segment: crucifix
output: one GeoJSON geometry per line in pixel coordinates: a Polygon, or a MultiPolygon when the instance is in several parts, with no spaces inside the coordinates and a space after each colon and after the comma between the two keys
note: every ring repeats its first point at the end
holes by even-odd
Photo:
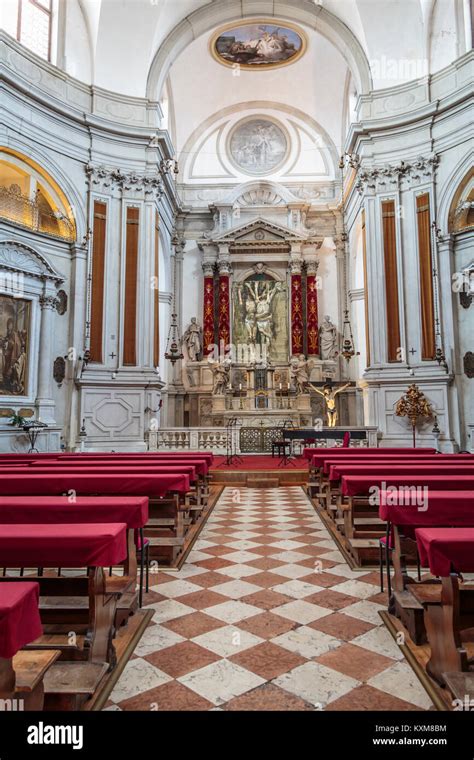
{"type": "Polygon", "coordinates": [[[335,400],[337,395],[352,384],[349,382],[333,390],[333,385],[331,380],[328,378],[323,386],[322,390],[318,388],[313,384],[309,383],[310,386],[313,390],[324,398],[327,417],[327,424],[330,429],[337,426],[338,414],[335,400]]]}
{"type": "Polygon", "coordinates": [[[112,351],[111,355],[110,353],[109,356],[109,357],[113,359],[116,358],[116,354],[112,351]]]}

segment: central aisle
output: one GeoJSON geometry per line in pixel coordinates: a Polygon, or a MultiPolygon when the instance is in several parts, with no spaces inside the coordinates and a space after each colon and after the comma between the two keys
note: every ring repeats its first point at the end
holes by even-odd
{"type": "Polygon", "coordinates": [[[355,572],[348,567],[300,486],[274,489],[225,489],[180,572],[164,571],[150,576],[151,590],[145,603],[157,612],[116,685],[106,709],[151,710],[417,710],[430,708],[429,698],[379,617],[378,611],[386,608],[386,597],[379,592],[377,572],[355,572]]]}

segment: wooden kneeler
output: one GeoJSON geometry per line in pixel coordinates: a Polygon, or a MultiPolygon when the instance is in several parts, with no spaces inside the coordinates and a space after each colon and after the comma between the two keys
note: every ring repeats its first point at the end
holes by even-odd
{"type": "MultiPolygon", "coordinates": [[[[40,613],[44,631],[43,636],[27,645],[26,649],[55,649],[59,651],[61,660],[88,661],[102,664],[107,663],[110,670],[116,664],[116,655],[113,640],[115,633],[115,618],[117,602],[121,595],[120,591],[108,591],[106,576],[102,567],[89,568],[87,576],[75,577],[62,577],[28,576],[28,581],[38,582],[40,589],[40,613]]],[[[1,577],[0,582],[5,581],[12,582],[25,580],[25,578],[1,577]]]]}
{"type": "Polygon", "coordinates": [[[431,585],[411,585],[411,592],[423,607],[424,611],[424,619],[428,640],[431,650],[431,656],[427,666],[427,671],[440,685],[445,685],[444,672],[468,672],[470,664],[474,666],[473,662],[469,662],[461,637],[461,632],[474,627],[474,587],[460,589],[458,576],[454,573],[447,577],[441,577],[441,584],[431,585]]]}
{"type": "Polygon", "coordinates": [[[0,711],[41,711],[44,706],[44,680],[50,668],[59,657],[60,653],[54,650],[33,651],[21,650],[10,659],[0,658],[0,711]]]}

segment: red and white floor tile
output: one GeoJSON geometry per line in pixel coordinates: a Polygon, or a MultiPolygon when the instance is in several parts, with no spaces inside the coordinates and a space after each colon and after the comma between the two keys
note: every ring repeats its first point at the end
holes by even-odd
{"type": "Polygon", "coordinates": [[[112,692],[106,710],[425,710],[431,707],[430,700],[377,613],[387,606],[378,586],[378,572],[351,571],[300,486],[274,489],[225,489],[180,572],[162,571],[151,576],[151,588],[145,604],[155,610],[153,619],[112,692]]]}

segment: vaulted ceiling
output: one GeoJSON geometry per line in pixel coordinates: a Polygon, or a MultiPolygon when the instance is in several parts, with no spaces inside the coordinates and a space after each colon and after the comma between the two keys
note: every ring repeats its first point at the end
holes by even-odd
{"type": "MultiPolygon", "coordinates": [[[[301,145],[300,168],[306,152],[309,165],[325,164],[327,177],[331,177],[334,155],[340,155],[356,94],[387,87],[434,72],[458,58],[468,47],[466,25],[468,0],[284,0],[163,0],[66,0],[64,58],[57,62],[78,79],[127,95],[150,98],[161,102],[166,114],[164,125],[169,128],[181,165],[192,162],[184,171],[191,178],[197,153],[201,151],[200,166],[206,151],[218,152],[213,134],[225,135],[236,121],[258,112],[274,117],[301,145]],[[307,50],[299,60],[283,68],[234,72],[214,59],[208,48],[211,37],[223,24],[260,18],[297,23],[308,40],[307,50]]],[[[217,171],[216,180],[221,170],[208,165],[207,174],[217,171]]],[[[224,174],[233,170],[224,167],[224,174]]]]}
{"type": "MultiPolygon", "coordinates": [[[[138,96],[146,95],[148,76],[156,53],[163,44],[169,44],[169,38],[175,28],[184,21],[195,36],[199,30],[192,21],[195,12],[204,10],[198,23],[204,31],[209,25],[208,20],[226,16],[232,21],[232,5],[239,6],[241,16],[261,15],[278,17],[279,9],[294,5],[294,11],[285,17],[289,20],[298,21],[301,8],[314,8],[316,13],[327,12],[344,24],[360,45],[368,61],[379,61],[382,57],[400,59],[427,59],[429,74],[448,64],[466,50],[468,32],[466,25],[468,0],[313,0],[290,0],[280,3],[267,0],[244,0],[234,3],[230,0],[74,0],[67,0],[66,68],[78,78],[115,91],[138,96]]],[[[374,76],[374,87],[385,87],[398,82],[374,76]]]]}

